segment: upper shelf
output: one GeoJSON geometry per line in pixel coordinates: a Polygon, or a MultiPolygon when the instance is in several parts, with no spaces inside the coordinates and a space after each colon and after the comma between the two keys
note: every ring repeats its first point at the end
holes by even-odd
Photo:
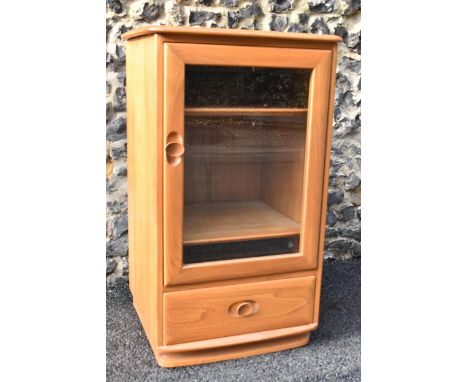
{"type": "Polygon", "coordinates": [[[234,107],[236,108],[217,107],[213,108],[201,107],[190,107],[185,109],[185,114],[188,116],[235,116],[270,115],[299,115],[307,113],[308,109],[306,108],[240,108],[234,107]]]}
{"type": "Polygon", "coordinates": [[[334,35],[322,35],[302,33],[285,32],[263,31],[213,28],[199,27],[185,27],[163,26],[148,26],[132,30],[123,34],[122,39],[127,40],[143,36],[155,34],[168,35],[184,35],[214,37],[229,37],[248,38],[271,39],[297,41],[322,42],[334,43],[343,41],[341,37],[334,35]]]}

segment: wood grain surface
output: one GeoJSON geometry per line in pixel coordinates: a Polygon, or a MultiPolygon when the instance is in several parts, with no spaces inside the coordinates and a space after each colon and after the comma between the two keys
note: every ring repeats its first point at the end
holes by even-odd
{"type": "Polygon", "coordinates": [[[212,243],[287,236],[298,234],[300,230],[300,225],[296,222],[271,207],[262,201],[242,201],[238,202],[211,203],[191,204],[185,205],[184,232],[184,244],[212,243]]]}
{"type": "Polygon", "coordinates": [[[313,312],[311,308],[313,303],[315,284],[315,277],[303,277],[301,278],[280,280],[197,290],[173,292],[164,294],[164,344],[167,345],[255,332],[309,324],[312,323],[313,312]],[[244,317],[239,317],[229,314],[229,309],[232,305],[244,301],[252,301],[258,304],[258,312],[244,317]]]}

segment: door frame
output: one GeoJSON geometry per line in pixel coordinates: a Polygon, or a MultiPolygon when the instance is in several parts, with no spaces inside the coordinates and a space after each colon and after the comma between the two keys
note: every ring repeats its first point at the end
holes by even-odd
{"type": "Polygon", "coordinates": [[[183,264],[183,248],[184,160],[175,166],[169,164],[164,154],[163,174],[164,180],[163,194],[164,202],[163,220],[164,242],[164,285],[177,285],[290,272],[317,268],[320,251],[320,241],[322,208],[327,139],[330,80],[333,50],[204,44],[182,43],[164,43],[164,103],[163,144],[166,148],[168,134],[175,133],[184,141],[184,115],[185,65],[204,65],[312,69],[309,87],[306,145],[305,152],[300,248],[299,253],[217,261],[192,264],[183,264]]]}

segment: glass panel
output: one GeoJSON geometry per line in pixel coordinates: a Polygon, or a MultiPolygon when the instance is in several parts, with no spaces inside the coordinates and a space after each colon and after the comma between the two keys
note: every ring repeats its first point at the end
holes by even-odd
{"type": "Polygon", "coordinates": [[[307,95],[310,71],[287,69],[187,67],[184,153],[184,210],[183,253],[184,263],[191,263],[283,254],[298,253],[300,240],[304,161],[307,115],[307,95]],[[206,81],[208,71],[213,71],[222,83],[211,82],[211,93],[206,81]],[[295,93],[290,89],[296,89],[302,93],[295,93]],[[286,88],[286,96],[280,92],[286,88]],[[248,82],[256,84],[251,87],[248,82]]]}
{"type": "Polygon", "coordinates": [[[184,246],[183,259],[186,264],[220,260],[225,260],[251,257],[255,257],[299,252],[299,235],[288,237],[284,237],[268,239],[244,241],[221,243],[184,246]]]}
{"type": "Polygon", "coordinates": [[[238,107],[242,106],[249,107],[307,107],[310,70],[300,69],[233,67],[193,66],[186,66],[185,93],[185,103],[187,107],[213,107],[217,106],[238,107]]]}

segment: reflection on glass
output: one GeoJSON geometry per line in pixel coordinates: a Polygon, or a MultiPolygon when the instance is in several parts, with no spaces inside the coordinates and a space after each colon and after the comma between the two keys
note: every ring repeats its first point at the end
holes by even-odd
{"type": "Polygon", "coordinates": [[[242,107],[307,107],[310,70],[302,69],[233,67],[187,66],[185,82],[185,107],[242,107]]]}
{"type": "Polygon", "coordinates": [[[193,263],[293,253],[298,253],[300,239],[306,123],[307,94],[310,72],[305,70],[213,67],[197,67],[189,66],[186,70],[186,91],[184,181],[184,214],[183,249],[184,263],[193,263]]]}

